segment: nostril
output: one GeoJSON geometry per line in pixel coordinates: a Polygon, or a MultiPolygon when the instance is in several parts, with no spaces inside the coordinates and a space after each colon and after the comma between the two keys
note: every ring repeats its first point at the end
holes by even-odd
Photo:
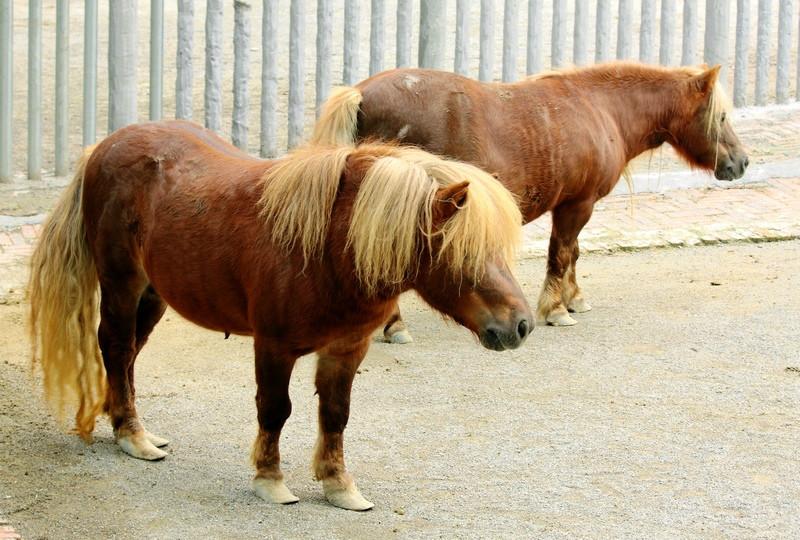
{"type": "Polygon", "coordinates": [[[749,159],[750,158],[746,157],[744,159],[744,166],[745,168],[749,166],[749,159]]]}
{"type": "Polygon", "coordinates": [[[519,339],[524,339],[528,334],[530,330],[528,322],[526,319],[522,319],[519,323],[517,328],[519,339]]]}

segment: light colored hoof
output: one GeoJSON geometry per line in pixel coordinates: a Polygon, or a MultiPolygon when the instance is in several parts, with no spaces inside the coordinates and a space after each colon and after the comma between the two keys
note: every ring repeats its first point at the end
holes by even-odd
{"type": "Polygon", "coordinates": [[[565,310],[557,310],[552,312],[547,316],[546,321],[547,324],[553,326],[571,326],[577,324],[577,321],[569,315],[569,313],[565,310]]]}
{"type": "Polygon", "coordinates": [[[386,340],[390,343],[395,344],[407,344],[413,342],[413,338],[408,331],[404,329],[394,333],[386,340]]]}
{"type": "Polygon", "coordinates": [[[323,488],[326,499],[333,505],[340,508],[356,511],[365,511],[373,508],[374,504],[364,498],[356,487],[351,478],[344,481],[338,478],[323,479],[323,488]]]}
{"type": "Polygon", "coordinates": [[[133,434],[117,437],[117,442],[123,451],[135,458],[152,461],[160,460],[169,455],[164,451],[156,447],[146,436],[145,431],[140,431],[133,434]]]}
{"type": "Polygon", "coordinates": [[[154,435],[148,431],[145,431],[145,437],[155,446],[160,448],[169,445],[169,440],[154,435]]]}
{"type": "Polygon", "coordinates": [[[569,311],[575,313],[584,313],[590,311],[592,307],[584,298],[578,298],[574,299],[569,303],[568,308],[569,311]]]}
{"type": "Polygon", "coordinates": [[[288,489],[283,480],[262,478],[258,477],[253,480],[253,488],[256,494],[262,499],[268,502],[278,504],[292,504],[298,502],[299,498],[297,497],[288,489]]]}

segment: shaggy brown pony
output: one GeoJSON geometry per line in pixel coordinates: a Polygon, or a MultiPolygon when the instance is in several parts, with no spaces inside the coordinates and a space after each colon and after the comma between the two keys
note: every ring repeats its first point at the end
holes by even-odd
{"type": "MultiPolygon", "coordinates": [[[[450,73],[416,69],[398,69],[380,73],[350,88],[337,89],[323,110],[312,137],[313,143],[351,144],[355,141],[373,138],[402,141],[439,154],[470,162],[493,174],[515,194],[526,223],[551,210],[553,221],[546,276],[537,311],[537,321],[559,326],[577,323],[567,311],[584,312],[591,309],[577,284],[575,266],[579,255],[578,235],[590,217],[595,203],[611,191],[632,158],[668,142],[691,166],[712,171],[719,180],[741,178],[749,162],[728,118],[729,103],[717,82],[719,68],[664,68],[631,63],[613,63],[560,72],[548,73],[509,84],[483,83],[450,73]]],[[[396,312],[384,328],[387,339],[399,342],[410,340],[396,312]]]]}
{"type": "Polygon", "coordinates": [[[287,504],[298,500],[283,483],[278,445],[281,430],[290,413],[289,379],[297,357],[317,351],[319,358],[315,384],[319,395],[319,438],[313,468],[331,504],[361,511],[373,506],[360,495],[344,466],[343,434],[349,415],[351,384],[375,330],[388,318],[400,293],[413,288],[432,306],[474,332],[486,348],[500,350],[519,347],[533,327],[532,314],[509,268],[519,235],[521,216],[511,194],[490,175],[471,165],[447,161],[417,149],[375,144],[356,147],[308,146],[274,162],[251,158],[198,125],[176,121],[135,125],[118,130],[88,152],[44,228],[33,256],[29,290],[34,358],[42,365],[46,392],[58,410],[71,401],[77,403],[77,431],[89,441],[98,413],[107,412],[120,448],[134,457],[150,460],[162,459],[167,441],[148,432],[135,412],[134,361],[169,304],[187,319],[214,331],[254,336],[259,431],[253,450],[255,492],[266,500],[287,504]]]}

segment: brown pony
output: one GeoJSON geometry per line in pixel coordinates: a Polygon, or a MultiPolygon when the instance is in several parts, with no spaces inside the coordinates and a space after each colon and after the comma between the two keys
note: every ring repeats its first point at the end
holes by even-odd
{"type": "Polygon", "coordinates": [[[139,420],[134,403],[133,363],[168,305],[193,322],[212,330],[254,336],[259,431],[253,448],[256,493],[268,501],[287,503],[298,501],[283,483],[278,448],[280,432],[292,409],[287,388],[296,358],[318,351],[319,436],[313,469],[332,505],[361,511],[373,506],[361,496],[344,466],[343,439],[354,375],[369,346],[371,333],[389,317],[400,293],[414,288],[427,303],[476,333],[484,347],[500,350],[519,347],[533,327],[530,309],[509,269],[522,219],[510,193],[491,176],[473,166],[441,159],[417,149],[375,144],[358,147],[303,147],[277,162],[251,158],[197,125],[176,121],[135,125],[116,131],[88,153],[46,224],[33,257],[29,291],[34,358],[42,363],[46,393],[60,411],[66,402],[78,402],[77,432],[90,441],[97,414],[108,413],[120,448],[138,459],[161,460],[167,441],[149,433],[139,420]]]}
{"type": "MultiPolygon", "coordinates": [[[[537,321],[558,326],[576,324],[567,311],[584,312],[591,309],[577,284],[575,266],[579,255],[578,235],[590,218],[595,202],[610,192],[633,158],[664,143],[671,144],[690,165],[711,171],[722,181],[741,177],[749,162],[728,120],[728,102],[717,82],[719,68],[665,68],[629,63],[614,63],[537,76],[511,84],[483,83],[450,73],[415,69],[401,69],[382,72],[350,88],[342,88],[333,93],[317,123],[311,142],[346,144],[369,138],[401,141],[440,154],[470,162],[497,176],[516,196],[526,223],[551,210],[553,219],[545,283],[538,302],[537,321]]],[[[389,341],[405,342],[411,339],[396,312],[384,328],[389,341]]]]}

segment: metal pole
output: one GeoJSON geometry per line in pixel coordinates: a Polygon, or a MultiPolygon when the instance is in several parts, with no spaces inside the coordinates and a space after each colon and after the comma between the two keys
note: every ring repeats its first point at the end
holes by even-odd
{"type": "Polygon", "coordinates": [[[681,65],[694,65],[697,61],[697,55],[696,50],[698,39],[698,12],[697,0],[684,0],[683,25],[682,48],[681,65]]]}
{"type": "Polygon", "coordinates": [[[503,55],[502,78],[503,82],[514,82],[517,78],[517,71],[516,64],[518,45],[518,39],[519,5],[517,0],[505,0],[503,34],[503,55]]]}
{"type": "Polygon", "coordinates": [[[250,36],[250,21],[249,16],[251,7],[248,1],[234,0],[234,73],[233,86],[234,100],[232,118],[232,129],[231,133],[233,145],[247,152],[249,96],[248,91],[250,36]]]}
{"type": "Polygon", "coordinates": [[[445,0],[421,0],[420,11],[420,30],[418,64],[422,68],[444,69],[446,16],[446,5],[445,0]]]}
{"type": "Polygon", "coordinates": [[[150,92],[149,101],[149,120],[160,120],[163,115],[163,58],[164,54],[163,49],[164,40],[163,7],[163,0],[151,0],[150,29],[150,60],[149,71],[150,92]]]}
{"type": "Polygon", "coordinates": [[[12,155],[13,94],[12,76],[13,72],[13,2],[9,1],[0,2],[0,182],[11,181],[12,155]]]}
{"type": "Polygon", "coordinates": [[[57,177],[67,175],[69,166],[68,151],[69,126],[68,105],[69,41],[69,0],[57,0],[56,6],[56,61],[55,84],[55,173],[57,177]]]}
{"type": "Polygon", "coordinates": [[[558,68],[566,64],[566,53],[567,31],[568,27],[567,22],[567,4],[566,0],[553,0],[553,7],[552,31],[551,56],[551,68],[558,68]]]}
{"type": "Polygon", "coordinates": [[[542,22],[543,0],[529,0],[528,7],[527,46],[526,73],[530,75],[541,71],[543,67],[543,39],[542,22]]]}
{"type": "Polygon", "coordinates": [[[276,119],[277,101],[277,40],[278,0],[263,0],[262,27],[262,51],[261,106],[260,115],[261,133],[260,156],[270,158],[276,157],[277,153],[276,119]]]}
{"type": "Polygon", "coordinates": [[[480,42],[479,79],[482,81],[489,81],[494,80],[494,0],[481,0],[480,42]]]}
{"type": "Polygon", "coordinates": [[[290,15],[290,43],[289,76],[288,133],[288,148],[293,148],[301,142],[303,136],[304,118],[304,48],[304,0],[291,0],[290,15]]]}
{"type": "Polygon", "coordinates": [[[573,63],[579,66],[588,63],[588,47],[589,9],[588,0],[575,0],[575,16],[573,30],[573,63]]]}
{"type": "MultiPolygon", "coordinates": [[[[205,73],[204,96],[204,118],[206,127],[215,131],[220,131],[222,127],[222,89],[223,67],[223,0],[207,0],[206,7],[205,34],[205,73]]],[[[234,47],[238,45],[236,33],[234,33],[234,47]]],[[[235,3],[236,14],[238,15],[239,5],[235,3]]],[[[234,77],[234,88],[238,82],[234,77]]],[[[237,18],[235,25],[239,22],[237,18]]]]}
{"type": "Polygon", "coordinates": [[[193,28],[193,0],[178,0],[178,37],[176,66],[177,70],[176,81],[176,118],[183,119],[191,119],[193,111],[192,98],[192,81],[193,77],[192,70],[193,28]]]}
{"type": "MultiPolygon", "coordinates": [[[[28,52],[28,159],[27,164],[28,178],[36,180],[41,179],[42,160],[42,9],[41,0],[29,0],[28,52]]],[[[10,113],[3,108],[2,117],[11,119],[10,113]]],[[[11,77],[3,73],[0,77],[4,81],[10,81],[11,77]]]]}
{"type": "Polygon", "coordinates": [[[457,0],[456,11],[456,37],[454,61],[454,71],[459,74],[469,76],[469,61],[468,57],[469,45],[469,4],[468,0],[457,0]]]}
{"type": "Polygon", "coordinates": [[[789,86],[790,58],[792,38],[792,15],[794,10],[792,0],[780,0],[779,7],[778,31],[777,69],[776,78],[776,101],[781,104],[789,102],[789,86]]]}
{"type": "Polygon", "coordinates": [[[755,105],[765,105],[767,101],[769,69],[769,44],[771,29],[771,8],[772,0],[759,0],[758,9],[756,63],[755,100],[755,105]]]}
{"type": "Polygon", "coordinates": [[[328,95],[331,85],[331,53],[333,7],[330,0],[317,0],[317,25],[316,48],[316,79],[315,77],[316,89],[315,95],[316,101],[316,114],[319,115],[322,104],[327,100],[328,95]]]}
{"type": "Polygon", "coordinates": [[[345,19],[344,38],[343,81],[344,85],[353,85],[357,83],[359,78],[359,29],[361,22],[359,19],[359,0],[345,0],[344,19],[345,19]]]}
{"type": "Polygon", "coordinates": [[[96,141],[97,68],[98,17],[97,12],[97,0],[86,0],[84,18],[84,72],[83,95],[83,147],[93,145],[96,141]]]}
{"type": "Polygon", "coordinates": [[[371,5],[370,34],[370,57],[369,72],[370,76],[375,74],[383,70],[384,45],[385,39],[385,4],[383,0],[372,0],[371,5]]]}
{"type": "Polygon", "coordinates": [[[137,121],[137,79],[136,75],[137,59],[137,0],[115,0],[110,2],[109,19],[109,64],[108,68],[109,80],[109,133],[137,121]]]}
{"type": "Polygon", "coordinates": [[[748,66],[748,57],[749,29],[750,21],[749,12],[750,4],[749,0],[737,0],[737,12],[735,58],[734,83],[734,105],[737,107],[742,107],[746,105],[747,98],[748,66]]]}

